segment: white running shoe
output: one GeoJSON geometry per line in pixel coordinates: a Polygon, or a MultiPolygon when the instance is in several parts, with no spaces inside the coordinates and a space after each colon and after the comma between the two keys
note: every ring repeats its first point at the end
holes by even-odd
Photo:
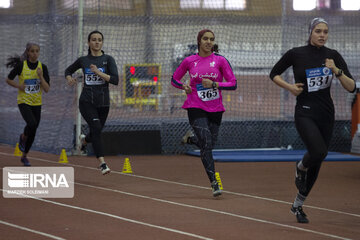
{"type": "Polygon", "coordinates": [[[215,179],[211,184],[213,195],[215,197],[220,196],[222,194],[222,190],[220,189],[217,181],[215,179]]]}
{"type": "Polygon", "coordinates": [[[86,137],[86,135],[82,134],[79,137],[80,143],[78,147],[78,149],[81,153],[86,155],[87,150],[86,147],[87,143],[85,139],[86,137]]]}
{"type": "Polygon", "coordinates": [[[102,163],[99,167],[103,175],[105,175],[111,172],[110,168],[108,167],[106,163],[102,163]]]}
{"type": "Polygon", "coordinates": [[[185,134],[182,139],[181,144],[190,144],[189,141],[190,138],[194,136],[193,132],[190,130],[188,130],[185,134]]]}

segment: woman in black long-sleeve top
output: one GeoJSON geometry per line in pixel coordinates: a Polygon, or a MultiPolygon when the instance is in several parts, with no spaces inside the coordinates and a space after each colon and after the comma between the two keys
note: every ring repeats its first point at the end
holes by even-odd
{"type": "Polygon", "coordinates": [[[86,136],[82,135],[80,136],[82,144],[90,143],[91,141],[96,156],[100,163],[100,170],[104,175],[110,172],[110,169],[105,162],[101,140],[101,132],[108,116],[110,103],[109,94],[109,83],[116,85],[118,85],[118,73],[115,61],[111,56],[106,54],[102,51],[103,39],[103,34],[98,31],[93,31],[88,36],[89,51],[87,56],[83,56],[79,58],[65,70],[65,77],[69,85],[73,85],[77,82],[71,75],[80,68],[83,70],[84,78],[84,86],[79,101],[79,107],[81,114],[89,126],[90,131],[86,136]]]}
{"type": "Polygon", "coordinates": [[[298,193],[292,206],[291,210],[296,216],[298,223],[309,223],[306,215],[303,211],[302,206],[317,178],[321,164],[327,155],[334,124],[334,105],[330,93],[330,89],[334,76],[339,80],[341,84],[348,92],[355,92],[355,83],[349,71],[346,63],[340,54],[336,50],[330,49],[324,46],[328,37],[328,24],[323,18],[314,18],[311,22],[309,28],[309,37],[308,44],[305,46],[294,48],[285,53],[273,68],[270,74],[270,78],[279,86],[289,91],[296,96],[295,117],[295,123],[297,130],[307,149],[307,151],[302,160],[296,163],[296,167],[295,184],[298,189],[298,193]],[[294,85],[283,80],[281,74],[292,65],[295,81],[294,85]]]}

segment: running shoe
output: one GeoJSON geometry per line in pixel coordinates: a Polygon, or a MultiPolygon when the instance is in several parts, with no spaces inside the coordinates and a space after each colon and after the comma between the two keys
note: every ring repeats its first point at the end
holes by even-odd
{"type": "Polygon", "coordinates": [[[194,136],[193,132],[190,130],[188,130],[182,138],[181,144],[190,144],[190,138],[194,136]]]}
{"type": "Polygon", "coordinates": [[[87,144],[85,139],[86,137],[86,135],[82,134],[81,133],[79,137],[80,143],[79,147],[80,149],[81,150],[86,147],[87,144]]]}
{"type": "Polygon", "coordinates": [[[25,152],[26,139],[27,137],[22,133],[21,135],[20,133],[19,142],[19,148],[21,152],[25,152]]]}
{"type": "Polygon", "coordinates": [[[292,206],[290,210],[291,210],[292,213],[296,216],[298,224],[299,223],[309,223],[309,219],[308,221],[307,216],[304,212],[301,206],[297,207],[292,206]]]}
{"type": "Polygon", "coordinates": [[[298,162],[297,160],[296,165],[295,180],[295,184],[297,188],[300,192],[305,192],[306,190],[306,185],[307,171],[300,170],[298,167],[299,160],[298,162]]]}
{"type": "Polygon", "coordinates": [[[24,157],[21,157],[21,162],[22,162],[24,166],[31,166],[31,165],[29,161],[26,156],[22,156],[24,157]]]}
{"type": "Polygon", "coordinates": [[[106,163],[102,163],[99,167],[103,175],[105,175],[109,173],[110,173],[111,170],[110,169],[107,165],[106,163]]]}
{"type": "Polygon", "coordinates": [[[86,137],[86,135],[82,134],[79,137],[80,143],[78,147],[78,151],[79,151],[81,155],[87,155],[87,143],[85,139],[86,137]]]}
{"type": "Polygon", "coordinates": [[[215,179],[211,184],[213,195],[215,197],[220,196],[222,193],[221,189],[220,189],[217,181],[215,179]]]}

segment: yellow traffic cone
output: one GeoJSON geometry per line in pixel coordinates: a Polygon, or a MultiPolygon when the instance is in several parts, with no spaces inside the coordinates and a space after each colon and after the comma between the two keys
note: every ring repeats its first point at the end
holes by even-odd
{"type": "Polygon", "coordinates": [[[59,163],[68,163],[67,155],[65,149],[62,149],[59,160],[59,163]]]}
{"type": "Polygon", "coordinates": [[[17,142],[16,145],[14,152],[14,156],[22,156],[22,153],[19,148],[19,144],[17,142]]]}
{"type": "Polygon", "coordinates": [[[231,102],[231,95],[227,95],[226,101],[229,102],[231,102]]]}
{"type": "Polygon", "coordinates": [[[132,170],[130,163],[129,158],[125,158],[125,161],[123,166],[122,173],[133,173],[132,170]]]}
{"type": "Polygon", "coordinates": [[[219,173],[220,172],[215,172],[215,177],[218,183],[220,189],[223,190],[223,187],[219,173]]]}

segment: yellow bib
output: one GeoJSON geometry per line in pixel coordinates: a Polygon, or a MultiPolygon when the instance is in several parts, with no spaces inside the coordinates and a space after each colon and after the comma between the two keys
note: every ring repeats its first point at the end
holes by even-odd
{"type": "Polygon", "coordinates": [[[23,61],[23,68],[21,73],[19,77],[19,84],[24,84],[25,86],[25,90],[23,91],[19,90],[18,92],[17,101],[18,104],[24,103],[29,105],[32,106],[37,106],[42,105],[42,90],[40,84],[40,80],[37,74],[36,70],[37,68],[41,68],[42,70],[42,65],[40,61],[38,61],[38,65],[37,66],[35,70],[31,70],[28,66],[27,61],[23,61]]]}

